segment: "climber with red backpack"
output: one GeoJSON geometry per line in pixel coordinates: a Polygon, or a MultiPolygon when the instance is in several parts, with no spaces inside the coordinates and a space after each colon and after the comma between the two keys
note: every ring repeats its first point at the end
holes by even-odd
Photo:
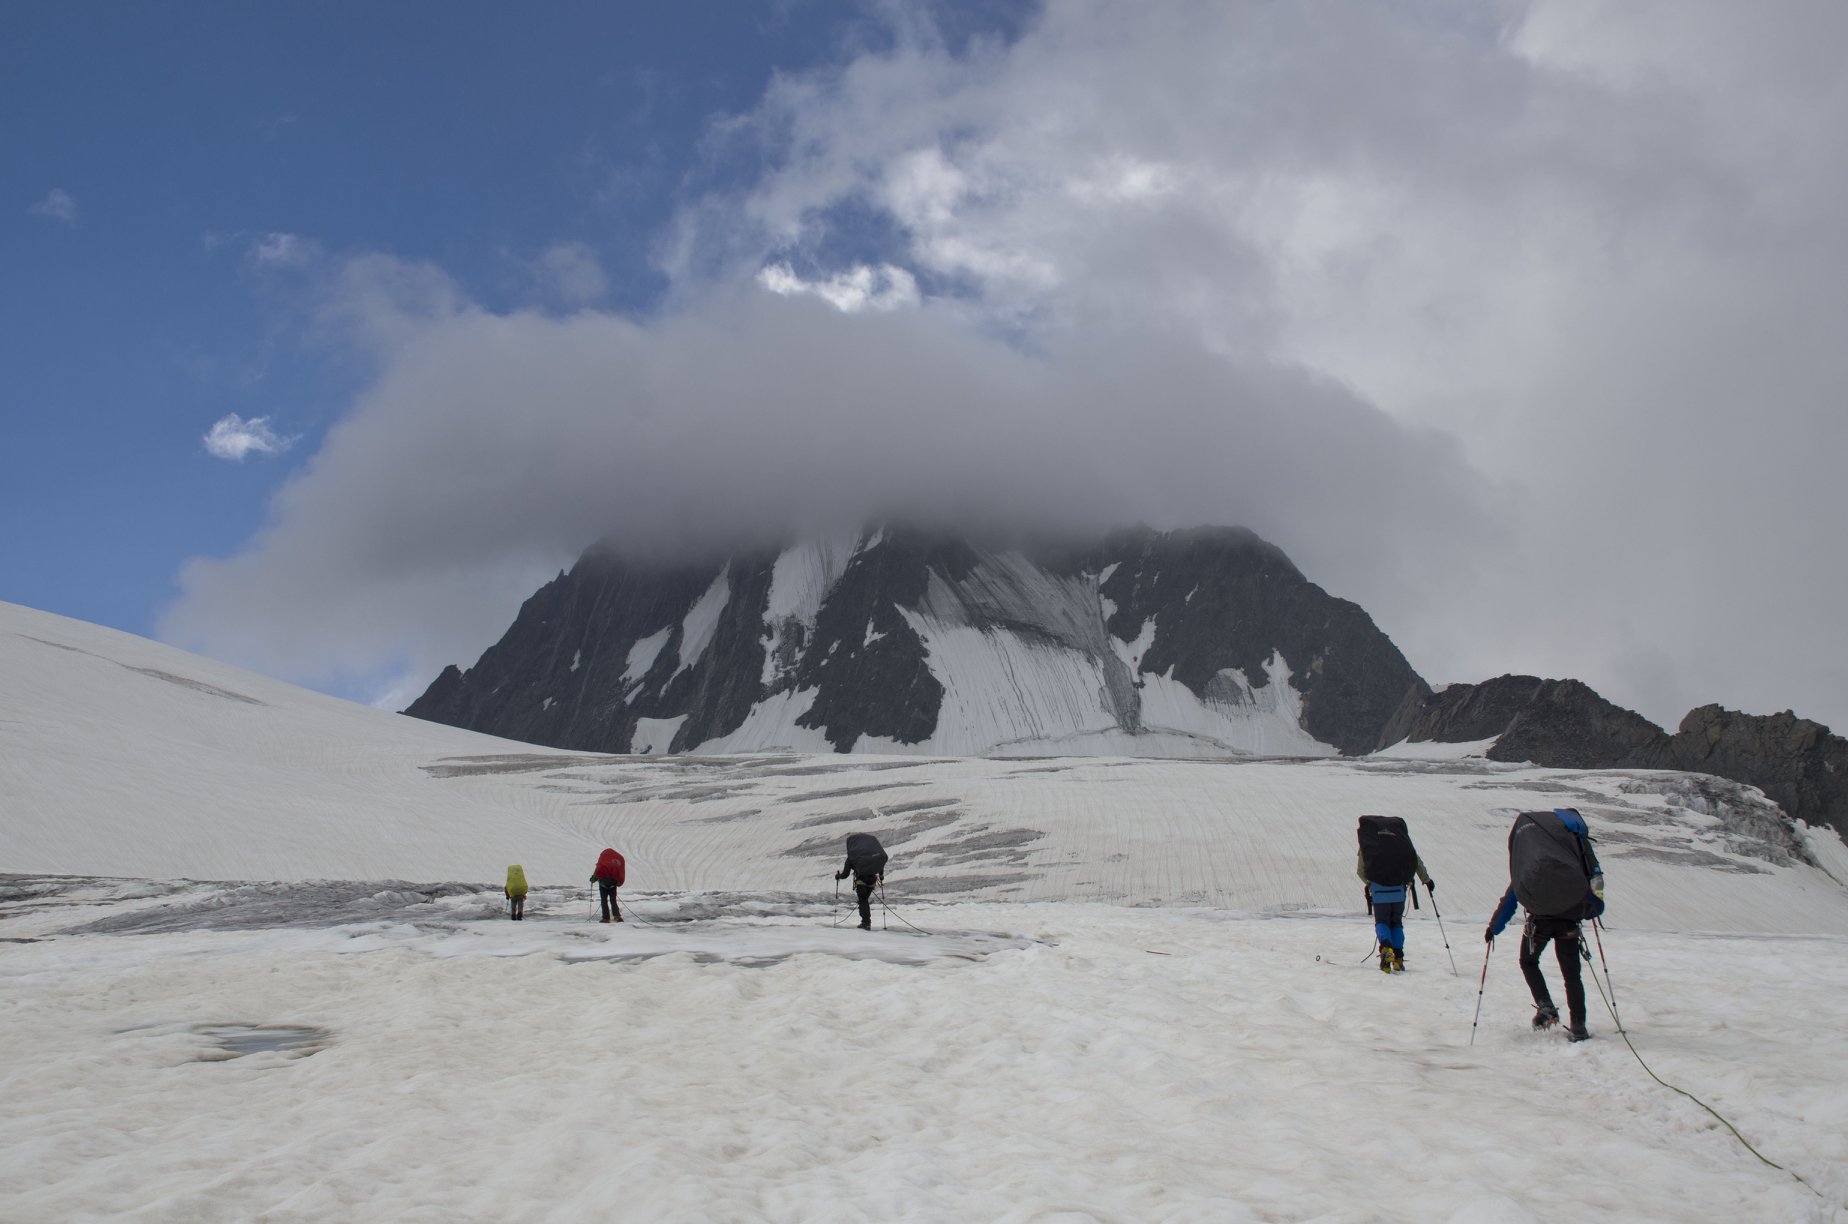
{"type": "Polygon", "coordinates": [[[626,864],[622,855],[612,848],[606,848],[601,852],[590,880],[597,885],[601,907],[601,922],[622,922],[623,918],[619,908],[617,892],[626,880],[626,864]]]}

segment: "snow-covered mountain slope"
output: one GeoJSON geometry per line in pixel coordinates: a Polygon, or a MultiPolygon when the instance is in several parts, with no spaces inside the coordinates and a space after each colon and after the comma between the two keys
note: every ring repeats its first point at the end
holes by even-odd
{"type": "Polygon", "coordinates": [[[408,711],[417,716],[540,744],[599,751],[848,751],[932,755],[1068,753],[1187,757],[1234,752],[1314,756],[1369,751],[1393,712],[1425,692],[1423,683],[1362,610],[1312,585],[1279,550],[1243,530],[1203,529],[1183,533],[1121,532],[1089,547],[979,547],[966,541],[892,529],[818,538],[775,552],[748,553],[702,563],[639,564],[596,549],[529,600],[509,632],[466,673],[450,667],[408,711]]]}
{"type": "Polygon", "coordinates": [[[551,846],[559,861],[581,844],[546,817],[547,803],[524,786],[447,788],[419,767],[449,755],[518,753],[539,762],[552,756],[545,752],[320,695],[134,636],[9,604],[0,606],[0,871],[93,871],[117,875],[289,879],[360,874],[442,878],[489,848],[515,862],[522,846],[551,846]],[[458,837],[475,849],[459,854],[451,847],[458,837]]]}
{"type": "Polygon", "coordinates": [[[1474,921],[1486,915],[1505,883],[1505,835],[1512,811],[1575,804],[1592,822],[1612,885],[1612,923],[1664,929],[1848,933],[1848,891],[1812,861],[1841,866],[1834,834],[1794,835],[1756,791],[1694,774],[1539,770],[1475,760],[1429,761],[1398,757],[1306,760],[957,759],[796,756],[625,758],[541,751],[319,696],[141,639],[8,605],[0,605],[0,860],[8,871],[251,880],[382,879],[493,881],[514,861],[537,883],[561,885],[584,879],[599,847],[615,844],[629,856],[632,888],[683,891],[827,891],[847,831],[876,830],[895,857],[890,885],[895,895],[1213,905],[1268,912],[1353,911],[1360,903],[1353,867],[1355,817],[1369,811],[1407,816],[1446,907],[1474,921]]]}

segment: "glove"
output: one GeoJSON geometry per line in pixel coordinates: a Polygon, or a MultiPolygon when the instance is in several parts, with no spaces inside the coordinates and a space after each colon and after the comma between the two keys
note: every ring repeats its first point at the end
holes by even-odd
{"type": "Polygon", "coordinates": [[[1427,880],[1426,883],[1427,892],[1431,894],[1435,894],[1436,882],[1433,880],[1427,880]]]}
{"type": "Polygon", "coordinates": [[[842,880],[846,878],[846,872],[836,872],[834,878],[838,881],[842,880]]]}
{"type": "Polygon", "coordinates": [[[1590,883],[1591,891],[1599,900],[1603,900],[1605,888],[1604,883],[1604,878],[1601,873],[1592,876],[1590,883]]]}
{"type": "Polygon", "coordinates": [[[1492,946],[1495,938],[1495,934],[1492,929],[1485,929],[1485,943],[1486,943],[1492,946]]]}

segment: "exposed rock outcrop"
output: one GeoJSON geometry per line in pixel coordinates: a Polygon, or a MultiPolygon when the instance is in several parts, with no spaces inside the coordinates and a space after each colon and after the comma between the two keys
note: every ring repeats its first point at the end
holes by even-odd
{"type": "Polygon", "coordinates": [[[1832,735],[1827,727],[1786,712],[1769,716],[1748,715],[1710,705],[1691,711],[1672,736],[1638,714],[1616,706],[1579,681],[1507,675],[1476,685],[1456,685],[1426,696],[1410,696],[1388,723],[1380,746],[1401,741],[1471,742],[1494,737],[1488,759],[1563,768],[1652,768],[1707,774],[1760,788],[1789,815],[1848,834],[1848,740],[1832,735]]]}
{"type": "Polygon", "coordinates": [[[1792,816],[1820,825],[1829,825],[1848,838],[1848,740],[1832,734],[1828,727],[1788,712],[1756,717],[1708,704],[1688,712],[1675,733],[1634,756],[1635,764],[1718,775],[1758,787],[1792,816]]]}
{"type": "Polygon", "coordinates": [[[1414,741],[1467,742],[1496,738],[1488,753],[1489,760],[1528,761],[1554,768],[1609,768],[1665,737],[1662,729],[1639,715],[1615,705],[1578,680],[1553,680],[1523,675],[1504,675],[1476,685],[1454,685],[1427,697],[1408,699],[1390,722],[1381,746],[1407,739],[1414,741]]]}

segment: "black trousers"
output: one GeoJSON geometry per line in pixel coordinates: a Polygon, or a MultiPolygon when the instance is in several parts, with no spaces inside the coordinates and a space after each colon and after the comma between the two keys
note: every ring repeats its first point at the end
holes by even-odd
{"type": "Polygon", "coordinates": [[[604,879],[598,879],[601,914],[603,920],[620,919],[620,910],[617,898],[617,886],[611,881],[604,879]]]}
{"type": "Polygon", "coordinates": [[[870,926],[871,917],[870,900],[876,885],[876,881],[863,881],[856,878],[854,885],[862,926],[870,926]]]}
{"type": "Polygon", "coordinates": [[[1538,962],[1549,940],[1554,943],[1557,961],[1564,980],[1570,1023],[1576,1027],[1584,1026],[1586,1018],[1586,999],[1581,974],[1581,933],[1578,921],[1565,919],[1529,918],[1522,943],[1519,964],[1537,1006],[1552,1007],[1552,1000],[1538,962]]]}

